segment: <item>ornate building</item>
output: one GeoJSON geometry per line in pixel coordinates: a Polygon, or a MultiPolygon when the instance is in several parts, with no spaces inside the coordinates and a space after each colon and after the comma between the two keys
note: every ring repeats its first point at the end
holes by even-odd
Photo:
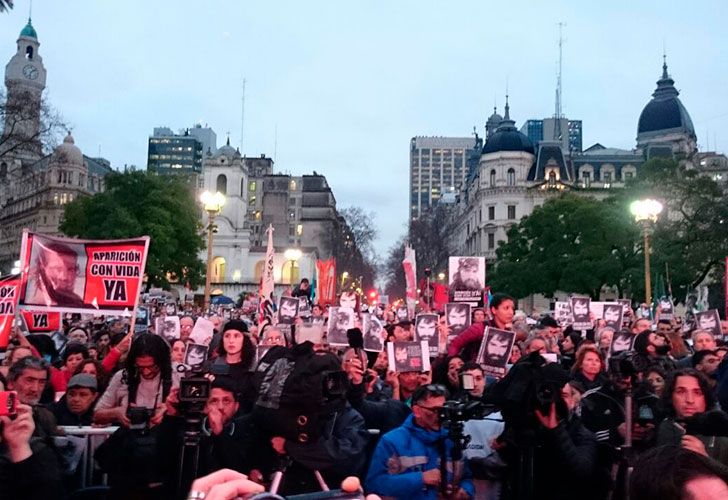
{"type": "Polygon", "coordinates": [[[23,227],[48,234],[59,234],[58,228],[62,218],[64,205],[78,197],[104,190],[103,177],[112,171],[107,160],[86,157],[75,145],[70,132],[52,154],[44,155],[41,141],[44,125],[41,120],[42,93],[45,88],[46,72],[38,49],[40,44],[30,19],[17,40],[17,52],[6,66],[5,77],[7,97],[3,107],[5,121],[0,143],[0,273],[8,273],[19,256],[21,236],[23,227]]]}

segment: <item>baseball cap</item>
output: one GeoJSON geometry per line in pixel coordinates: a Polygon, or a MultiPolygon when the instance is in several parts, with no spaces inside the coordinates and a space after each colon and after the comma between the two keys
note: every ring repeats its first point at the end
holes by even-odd
{"type": "Polygon", "coordinates": [[[95,377],[89,374],[84,373],[80,373],[73,376],[68,382],[67,387],[69,389],[77,387],[82,387],[89,388],[95,391],[98,391],[97,381],[95,377]]]}

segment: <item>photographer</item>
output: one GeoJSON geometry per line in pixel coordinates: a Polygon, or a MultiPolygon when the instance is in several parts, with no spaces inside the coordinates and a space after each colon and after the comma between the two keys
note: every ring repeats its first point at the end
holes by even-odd
{"type": "MultiPolygon", "coordinates": [[[[728,415],[716,409],[716,399],[705,376],[699,372],[693,369],[686,368],[675,372],[669,380],[666,386],[664,395],[665,405],[670,416],[659,425],[657,433],[657,445],[680,445],[684,448],[714,459],[728,466],[728,437],[709,435],[704,435],[711,430],[705,425],[701,425],[695,421],[710,411],[710,419],[718,419],[719,427],[724,427],[728,420],[728,415]]],[[[723,428],[722,433],[728,430],[723,428]]]]}
{"type": "MultiPolygon", "coordinates": [[[[439,466],[440,460],[440,448],[443,442],[449,454],[453,444],[447,437],[447,431],[441,428],[440,413],[447,399],[448,394],[444,386],[436,385],[427,385],[416,390],[412,397],[412,414],[405,421],[403,425],[384,435],[380,440],[373,455],[366,480],[366,490],[384,496],[413,499],[437,499],[441,491],[442,480],[453,481],[452,477],[442,478],[439,466]]],[[[464,468],[463,477],[455,490],[450,493],[449,498],[466,499],[472,497],[474,492],[468,469],[464,468]]],[[[454,464],[448,463],[447,469],[451,471],[454,464]]]]}

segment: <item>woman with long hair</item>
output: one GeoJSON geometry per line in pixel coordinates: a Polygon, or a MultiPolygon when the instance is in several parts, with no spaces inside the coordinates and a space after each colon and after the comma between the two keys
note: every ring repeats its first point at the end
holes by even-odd
{"type": "Polygon", "coordinates": [[[580,347],[577,352],[575,361],[572,369],[573,379],[582,384],[587,391],[600,386],[606,382],[607,378],[605,371],[605,359],[600,350],[592,344],[585,344],[580,347]]]}

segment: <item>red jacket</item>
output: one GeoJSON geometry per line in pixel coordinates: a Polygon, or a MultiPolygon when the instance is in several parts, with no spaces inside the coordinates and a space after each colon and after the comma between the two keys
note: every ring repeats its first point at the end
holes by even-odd
{"type": "Polygon", "coordinates": [[[448,356],[452,356],[460,354],[463,350],[467,349],[470,354],[468,357],[472,357],[474,359],[468,359],[463,361],[474,361],[478,351],[484,335],[485,327],[489,325],[486,323],[474,323],[452,340],[448,348],[448,356]]]}

